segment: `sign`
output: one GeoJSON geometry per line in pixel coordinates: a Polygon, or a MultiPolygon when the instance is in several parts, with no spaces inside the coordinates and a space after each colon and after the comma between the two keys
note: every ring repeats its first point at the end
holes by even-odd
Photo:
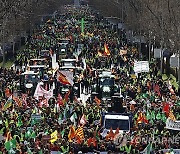
{"type": "Polygon", "coordinates": [[[134,69],[135,73],[148,72],[149,72],[149,62],[147,61],[138,61],[140,62],[135,62],[134,65],[134,69]]]}
{"type": "Polygon", "coordinates": [[[41,120],[41,115],[39,114],[32,114],[31,117],[31,119],[40,120],[41,120]]]}
{"type": "Polygon", "coordinates": [[[174,130],[178,130],[179,132],[180,128],[180,121],[174,121],[168,118],[166,122],[166,128],[169,129],[174,130]]]}
{"type": "Polygon", "coordinates": [[[159,49],[155,48],[154,51],[154,58],[161,58],[161,49],[159,49]]]}
{"type": "Polygon", "coordinates": [[[179,57],[174,55],[170,57],[170,67],[174,68],[179,67],[179,57]]]}

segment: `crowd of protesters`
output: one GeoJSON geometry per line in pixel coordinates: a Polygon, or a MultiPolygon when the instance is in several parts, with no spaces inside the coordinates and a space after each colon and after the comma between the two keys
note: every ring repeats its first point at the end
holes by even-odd
{"type": "MultiPolygon", "coordinates": [[[[180,148],[179,140],[171,140],[175,135],[178,139],[178,131],[165,128],[167,119],[171,116],[172,119],[180,120],[180,108],[179,97],[176,89],[168,81],[163,81],[162,75],[158,73],[158,68],[155,61],[150,64],[150,72],[140,74],[136,77],[132,77],[134,62],[139,59],[138,50],[132,45],[128,45],[124,38],[116,31],[112,29],[109,23],[102,17],[87,7],[75,8],[71,7],[67,7],[64,14],[49,20],[34,31],[34,33],[28,40],[24,50],[17,53],[16,64],[21,69],[11,70],[0,68],[0,74],[1,78],[0,83],[0,96],[1,100],[0,107],[0,149],[1,153],[18,153],[22,154],[39,153],[48,154],[52,151],[58,151],[61,153],[85,153],[92,152],[97,153],[101,152],[116,153],[132,153],[137,154],[146,149],[151,141],[151,152],[158,153],[163,153],[160,149],[176,149],[180,148]],[[86,62],[87,66],[73,81],[79,84],[86,85],[86,89],[96,82],[97,75],[91,70],[95,69],[98,75],[97,69],[109,69],[116,77],[116,81],[121,88],[121,93],[123,97],[123,104],[125,111],[133,116],[132,122],[133,126],[128,134],[124,134],[127,138],[127,143],[121,147],[117,147],[114,143],[115,136],[119,133],[118,128],[114,134],[111,129],[104,139],[102,135],[101,116],[103,112],[107,112],[107,105],[101,105],[102,99],[98,105],[95,100],[86,102],[85,105],[73,94],[72,88],[64,96],[57,90],[52,97],[44,102],[45,98],[35,99],[32,93],[22,93],[17,84],[20,79],[20,75],[23,71],[22,66],[27,66],[28,59],[34,58],[38,58],[39,51],[45,49],[51,51],[52,55],[58,51],[58,41],[63,38],[70,39],[70,43],[67,49],[68,51],[66,57],[72,58],[77,48],[78,44],[83,44],[82,52],[78,57],[78,65],[83,65],[82,60],[84,58],[86,62]],[[107,44],[110,51],[110,55],[103,56],[105,63],[101,62],[104,49],[104,44],[107,44]],[[82,34],[80,21],[83,17],[85,21],[85,27],[82,34]],[[127,54],[120,54],[120,50],[126,50],[127,54]],[[140,116],[144,118],[139,120],[140,116]]],[[[45,74],[51,76],[53,82],[58,82],[56,77],[48,73],[49,69],[45,74]]],[[[56,83],[54,88],[58,89],[56,83]]],[[[90,93],[89,89],[86,93],[90,93]]]]}

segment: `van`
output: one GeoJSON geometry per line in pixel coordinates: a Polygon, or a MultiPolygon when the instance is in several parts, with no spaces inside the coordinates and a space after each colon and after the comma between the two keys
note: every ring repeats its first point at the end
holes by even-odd
{"type": "Polygon", "coordinates": [[[127,115],[111,114],[107,114],[104,116],[103,125],[104,129],[108,130],[108,131],[112,128],[113,131],[115,132],[118,127],[119,129],[119,131],[122,132],[129,132],[131,127],[131,118],[127,115]]]}

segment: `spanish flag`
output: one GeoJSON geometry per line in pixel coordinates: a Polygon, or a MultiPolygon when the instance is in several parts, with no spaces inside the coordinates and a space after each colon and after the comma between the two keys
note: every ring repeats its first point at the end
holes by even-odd
{"type": "Polygon", "coordinates": [[[72,140],[75,136],[76,132],[74,126],[70,126],[69,135],[68,133],[68,137],[69,141],[68,139],[69,142],[74,142],[72,140]]]}
{"type": "Polygon", "coordinates": [[[105,56],[109,56],[110,54],[110,50],[108,48],[107,44],[105,42],[104,47],[104,54],[105,56]]]}
{"type": "Polygon", "coordinates": [[[69,81],[68,80],[65,75],[63,75],[59,70],[57,73],[57,81],[58,81],[63,84],[66,85],[71,85],[69,81]]]}
{"type": "Polygon", "coordinates": [[[148,120],[147,120],[145,115],[141,112],[140,112],[136,122],[138,124],[139,123],[143,123],[147,124],[148,122],[148,120]]]}
{"type": "Polygon", "coordinates": [[[58,133],[56,129],[51,135],[51,138],[50,142],[53,143],[58,139],[58,133]]]}
{"type": "Polygon", "coordinates": [[[94,100],[98,106],[101,104],[101,100],[99,99],[98,98],[96,95],[94,100]]]}
{"type": "Polygon", "coordinates": [[[106,141],[113,140],[115,135],[113,132],[112,127],[109,132],[106,136],[106,141]]]}

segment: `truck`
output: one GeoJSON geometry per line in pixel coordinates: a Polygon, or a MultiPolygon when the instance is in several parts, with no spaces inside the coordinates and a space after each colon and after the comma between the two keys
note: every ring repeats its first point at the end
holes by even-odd
{"type": "Polygon", "coordinates": [[[126,133],[130,132],[130,130],[132,127],[132,116],[131,114],[123,113],[117,113],[107,112],[109,113],[104,113],[102,114],[102,118],[101,125],[103,129],[102,128],[102,133],[105,129],[107,133],[108,131],[109,133],[110,129],[112,129],[114,133],[118,127],[119,128],[119,132],[122,133],[126,133]]]}
{"type": "Polygon", "coordinates": [[[120,95],[120,89],[119,85],[115,83],[115,75],[112,74],[111,71],[102,71],[98,76],[97,80],[95,84],[93,84],[91,90],[92,88],[91,94],[92,92],[92,96],[93,98],[96,94],[100,100],[101,99],[105,101],[111,100],[112,96],[119,95],[120,95]]]}

